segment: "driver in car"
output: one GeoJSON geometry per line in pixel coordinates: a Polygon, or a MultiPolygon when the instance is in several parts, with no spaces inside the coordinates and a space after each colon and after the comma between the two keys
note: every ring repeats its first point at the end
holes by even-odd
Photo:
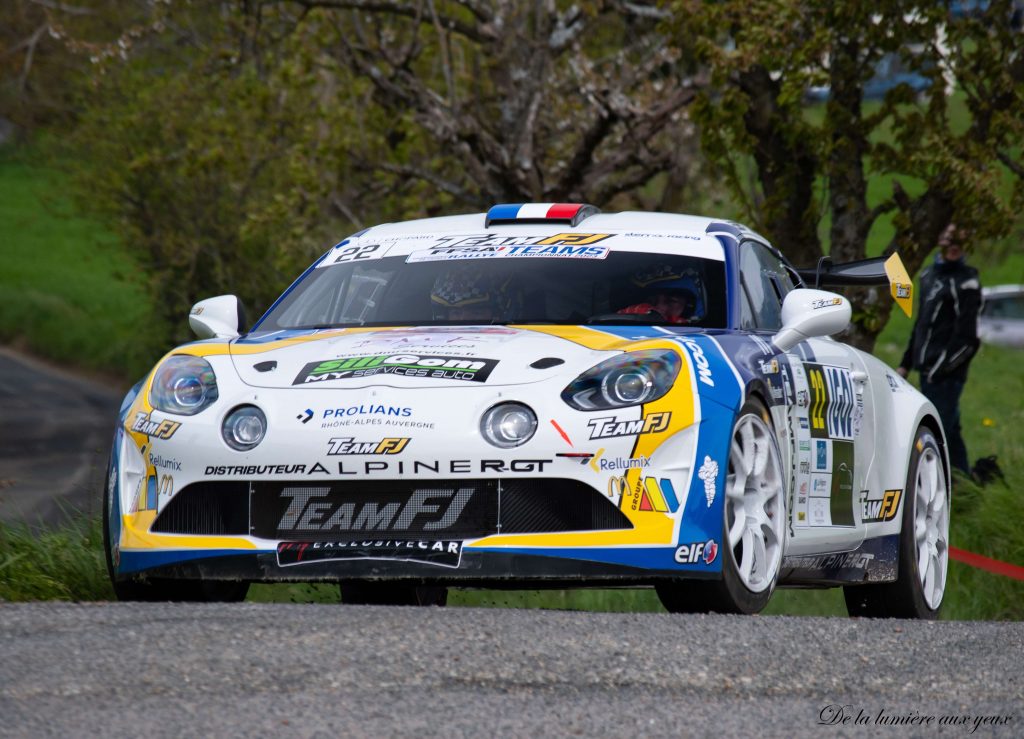
{"type": "Polygon", "coordinates": [[[696,295],[694,291],[696,277],[691,274],[684,274],[668,265],[656,265],[651,268],[635,274],[632,279],[633,283],[644,290],[644,301],[619,309],[618,314],[641,314],[656,313],[667,323],[677,325],[685,325],[698,319],[696,295]]]}

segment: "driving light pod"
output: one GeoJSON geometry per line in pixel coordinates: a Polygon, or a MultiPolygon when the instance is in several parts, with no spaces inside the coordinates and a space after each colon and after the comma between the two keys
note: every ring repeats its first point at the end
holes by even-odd
{"type": "Polygon", "coordinates": [[[218,391],[216,377],[212,368],[207,361],[199,357],[183,355],[175,355],[168,358],[158,369],[153,380],[149,397],[152,408],[165,412],[188,416],[196,414],[208,407],[218,399],[218,391]]]}
{"type": "Polygon", "coordinates": [[[238,451],[249,451],[258,445],[264,438],[267,428],[267,422],[264,414],[257,406],[247,405],[235,407],[225,418],[222,427],[222,437],[229,446],[238,451]]]}
{"type": "Polygon", "coordinates": [[[618,408],[652,402],[665,395],[672,386],[678,374],[680,366],[679,356],[674,351],[657,349],[625,353],[607,360],[584,372],[563,390],[561,397],[567,404],[576,409],[585,411],[618,408]]]}
{"type": "Polygon", "coordinates": [[[481,433],[488,442],[495,446],[502,448],[514,448],[527,442],[535,433],[537,426],[537,418],[534,412],[527,406],[520,403],[508,402],[494,406],[485,412],[481,420],[481,433]]]}

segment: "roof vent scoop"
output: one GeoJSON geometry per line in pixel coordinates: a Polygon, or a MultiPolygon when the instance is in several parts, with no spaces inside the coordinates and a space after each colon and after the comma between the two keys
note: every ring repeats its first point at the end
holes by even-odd
{"type": "Polygon", "coordinates": [[[551,223],[566,223],[572,227],[578,226],[585,218],[602,212],[595,206],[587,204],[557,203],[527,203],[525,204],[501,204],[493,206],[486,215],[485,228],[495,225],[551,223]]]}

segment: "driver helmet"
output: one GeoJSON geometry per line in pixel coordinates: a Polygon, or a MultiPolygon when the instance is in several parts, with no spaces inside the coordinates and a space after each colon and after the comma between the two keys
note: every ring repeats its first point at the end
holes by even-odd
{"type": "Polygon", "coordinates": [[[692,319],[699,319],[704,314],[703,293],[701,286],[701,280],[696,269],[664,263],[656,263],[634,273],[631,280],[634,285],[641,288],[648,294],[662,291],[679,292],[687,295],[692,307],[692,319]]]}

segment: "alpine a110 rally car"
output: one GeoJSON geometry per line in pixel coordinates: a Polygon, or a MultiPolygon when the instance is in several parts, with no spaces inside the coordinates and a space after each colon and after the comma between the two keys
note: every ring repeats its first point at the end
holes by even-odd
{"type": "Polygon", "coordinates": [[[734,222],[662,213],[613,213],[577,204],[496,205],[489,212],[374,226],[344,240],[311,265],[250,329],[243,324],[238,298],[224,295],[196,303],[188,319],[201,340],[171,350],[125,398],[116,430],[105,497],[106,553],[116,593],[126,599],[239,600],[251,582],[331,581],[340,583],[343,602],[443,604],[449,587],[654,586],[668,610],[758,612],[778,586],[844,587],[851,614],[934,617],[942,602],[948,559],[949,469],[939,414],[925,398],[880,360],[829,338],[851,321],[848,299],[818,287],[884,283],[906,311],[912,287],[898,256],[798,271],[761,236],[734,222]]]}

